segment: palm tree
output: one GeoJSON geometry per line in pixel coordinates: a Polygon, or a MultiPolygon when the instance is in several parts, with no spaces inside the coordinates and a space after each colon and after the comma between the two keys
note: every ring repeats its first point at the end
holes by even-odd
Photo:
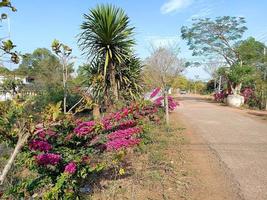
{"type": "Polygon", "coordinates": [[[116,101],[118,98],[118,86],[116,80],[116,70],[117,66],[129,58],[132,46],[134,45],[133,34],[134,27],[130,27],[129,22],[129,18],[123,10],[114,6],[110,5],[99,5],[94,9],[90,10],[89,14],[84,14],[85,21],[81,25],[82,32],[79,36],[78,42],[80,47],[83,52],[89,59],[94,60],[99,58],[103,60],[104,66],[103,74],[105,82],[107,79],[106,75],[108,70],[109,76],[109,80],[111,89],[116,101]]]}

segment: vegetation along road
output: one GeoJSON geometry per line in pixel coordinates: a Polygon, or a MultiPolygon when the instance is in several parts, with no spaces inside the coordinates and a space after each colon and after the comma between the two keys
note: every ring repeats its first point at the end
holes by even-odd
{"type": "Polygon", "coordinates": [[[202,136],[204,144],[197,144],[200,145],[208,145],[210,149],[216,156],[225,172],[231,179],[232,183],[238,187],[240,192],[240,198],[248,200],[267,200],[267,121],[254,116],[250,116],[247,112],[241,110],[218,105],[200,98],[187,95],[180,98],[181,105],[178,111],[182,118],[186,121],[187,125],[193,127],[196,137],[202,136]]]}

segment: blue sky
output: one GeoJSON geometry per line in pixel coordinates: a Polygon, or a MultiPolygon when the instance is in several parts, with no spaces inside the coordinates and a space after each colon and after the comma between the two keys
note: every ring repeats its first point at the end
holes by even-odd
{"type": "MultiPolygon", "coordinates": [[[[56,38],[72,47],[74,51],[73,54],[78,57],[77,64],[85,62],[77,46],[77,35],[80,31],[79,27],[83,20],[83,13],[88,13],[89,9],[100,3],[111,3],[123,8],[129,16],[131,20],[131,24],[136,27],[135,36],[137,44],[135,48],[137,53],[141,58],[145,58],[150,54],[151,48],[151,44],[156,45],[163,45],[167,43],[178,43],[181,49],[180,57],[192,60],[191,53],[187,48],[186,44],[180,39],[180,28],[184,25],[190,25],[192,18],[201,17],[213,17],[226,15],[237,16],[242,16],[246,17],[248,30],[243,37],[253,36],[263,41],[267,40],[267,0],[169,0],[44,0],[29,0],[25,1],[19,0],[12,1],[18,11],[9,15],[11,27],[11,38],[17,46],[17,49],[23,53],[30,52],[39,47],[50,48],[51,41],[56,38]]],[[[194,68],[187,70],[186,75],[192,79],[198,74],[202,80],[209,77],[203,71],[203,70],[194,68]]],[[[1,35],[8,33],[8,28],[4,25],[1,31],[1,35]]]]}

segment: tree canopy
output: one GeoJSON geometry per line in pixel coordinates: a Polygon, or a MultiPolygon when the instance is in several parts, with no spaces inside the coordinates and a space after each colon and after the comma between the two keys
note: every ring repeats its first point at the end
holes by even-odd
{"type": "Polygon", "coordinates": [[[216,54],[224,58],[227,63],[231,66],[237,63],[242,61],[238,51],[234,48],[236,43],[239,42],[247,28],[245,25],[246,21],[243,17],[236,17],[224,16],[222,17],[218,17],[213,20],[209,18],[199,19],[194,19],[193,23],[191,27],[183,26],[181,29],[181,35],[182,39],[186,40],[190,50],[192,50],[194,56],[208,56],[216,54]]]}

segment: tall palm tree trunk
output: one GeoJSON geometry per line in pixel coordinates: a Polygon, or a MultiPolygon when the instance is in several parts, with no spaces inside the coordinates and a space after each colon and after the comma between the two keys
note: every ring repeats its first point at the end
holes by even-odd
{"type": "Polygon", "coordinates": [[[118,87],[117,85],[115,75],[116,77],[116,70],[115,65],[112,61],[110,64],[110,82],[113,95],[115,99],[115,101],[118,101],[119,99],[118,91],[118,87]]]}

